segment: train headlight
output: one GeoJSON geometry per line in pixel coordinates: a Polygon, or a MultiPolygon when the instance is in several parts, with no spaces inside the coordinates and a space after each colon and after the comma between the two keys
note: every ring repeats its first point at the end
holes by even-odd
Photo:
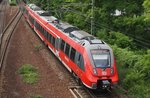
{"type": "Polygon", "coordinates": [[[97,75],[97,71],[94,67],[93,71],[94,75],[97,75]]]}
{"type": "Polygon", "coordinates": [[[111,73],[113,76],[114,72],[114,69],[112,67],[111,69],[111,73]]]}

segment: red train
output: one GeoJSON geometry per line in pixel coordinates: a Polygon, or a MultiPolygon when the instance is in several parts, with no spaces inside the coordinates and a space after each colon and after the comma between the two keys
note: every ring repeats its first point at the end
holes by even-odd
{"type": "Polygon", "coordinates": [[[115,61],[112,49],[103,41],[98,39],[91,35],[65,22],[59,20],[53,16],[50,16],[48,12],[43,10],[34,4],[29,4],[24,7],[24,15],[27,21],[37,34],[40,38],[48,47],[58,58],[71,73],[75,76],[77,81],[81,83],[82,83],[87,87],[91,89],[96,89],[100,88],[104,89],[109,88],[114,84],[118,83],[118,75],[116,67],[116,61],[115,61]]]}

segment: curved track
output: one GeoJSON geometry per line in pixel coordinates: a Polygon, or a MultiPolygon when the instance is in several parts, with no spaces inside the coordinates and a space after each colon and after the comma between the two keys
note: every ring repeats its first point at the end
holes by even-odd
{"type": "Polygon", "coordinates": [[[18,9],[18,12],[16,14],[8,24],[4,30],[3,31],[1,35],[0,46],[0,95],[1,93],[2,87],[3,75],[5,67],[3,64],[3,63],[7,49],[9,43],[12,35],[18,23],[22,16],[22,14],[18,9]]]}
{"type": "Polygon", "coordinates": [[[0,4],[0,17],[1,15],[0,20],[0,34],[1,36],[3,29],[4,31],[5,24],[5,20],[4,22],[5,18],[5,16],[4,18],[6,11],[5,13],[7,5],[7,1],[5,0],[3,0],[0,4]]]}
{"type": "Polygon", "coordinates": [[[7,26],[4,30],[1,36],[0,52],[0,68],[3,63],[3,61],[7,47],[10,40],[12,34],[20,19],[22,15],[22,14],[19,10],[14,17],[7,26]]]}

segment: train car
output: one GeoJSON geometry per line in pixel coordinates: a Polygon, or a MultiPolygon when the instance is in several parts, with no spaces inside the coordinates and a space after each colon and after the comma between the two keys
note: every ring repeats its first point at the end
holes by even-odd
{"type": "Polygon", "coordinates": [[[84,31],[83,31],[76,27],[71,25],[68,23],[61,21],[55,17],[50,15],[45,11],[40,8],[34,4],[29,4],[25,6],[24,15],[27,21],[31,27],[46,45],[57,57],[63,64],[73,75],[79,83],[81,83],[87,87],[87,88],[94,89],[106,89],[111,88],[112,85],[117,84],[118,80],[118,73],[117,71],[115,58],[112,50],[107,43],[95,37],[84,31]]]}

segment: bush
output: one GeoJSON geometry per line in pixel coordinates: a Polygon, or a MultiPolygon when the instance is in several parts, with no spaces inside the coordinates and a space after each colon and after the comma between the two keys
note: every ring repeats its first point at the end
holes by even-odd
{"type": "Polygon", "coordinates": [[[150,98],[150,93],[149,95],[150,90],[149,85],[150,87],[150,65],[150,51],[149,49],[145,55],[143,50],[143,53],[139,52],[136,52],[130,51],[127,49],[121,49],[115,45],[111,47],[113,47],[114,53],[116,57],[118,67],[119,77],[121,81],[121,85],[129,91],[129,92],[133,97],[134,98],[150,98]],[[121,65],[123,66],[120,66],[121,65]]]}
{"type": "Polygon", "coordinates": [[[107,42],[112,45],[116,45],[121,48],[133,47],[132,46],[132,40],[127,36],[121,33],[117,32],[108,32],[108,33],[105,31],[99,31],[97,34],[97,36],[101,39],[105,40],[107,42]]]}
{"type": "Polygon", "coordinates": [[[129,67],[133,67],[137,61],[138,61],[143,57],[141,55],[137,54],[133,53],[135,52],[130,51],[127,49],[122,49],[115,45],[111,47],[113,48],[113,50],[118,62],[119,63],[124,66],[129,67]]]}
{"type": "Polygon", "coordinates": [[[140,59],[142,60],[140,60],[135,64],[135,68],[140,71],[141,71],[142,74],[144,74],[144,79],[148,81],[150,81],[150,50],[148,50],[146,55],[142,56],[144,57],[140,59]]]}
{"type": "Polygon", "coordinates": [[[16,0],[9,0],[10,5],[14,6],[15,4],[16,6],[16,0]]]}
{"type": "Polygon", "coordinates": [[[150,87],[149,83],[144,84],[146,83],[145,82],[141,82],[141,84],[136,84],[130,87],[129,91],[130,93],[133,97],[134,98],[150,98],[150,94],[149,91],[150,93],[150,88],[148,87],[150,87]]]}

